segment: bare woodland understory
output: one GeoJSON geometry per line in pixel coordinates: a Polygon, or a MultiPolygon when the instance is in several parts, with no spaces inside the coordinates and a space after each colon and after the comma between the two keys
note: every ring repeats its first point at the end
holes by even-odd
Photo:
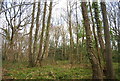
{"type": "MultiPolygon", "coordinates": [[[[47,65],[52,65],[51,68],[57,65],[63,66],[65,67],[69,66],[71,69],[76,68],[82,69],[83,68],[87,68],[91,71],[92,75],[88,78],[94,79],[98,79],[102,81],[105,79],[114,79],[119,78],[116,76],[120,76],[120,69],[113,64],[119,64],[120,60],[120,27],[120,2],[88,2],[72,1],[66,0],[66,4],[60,8],[56,8],[57,5],[62,6],[58,4],[61,2],[55,1],[52,2],[48,1],[47,2],[41,1],[38,2],[35,0],[33,2],[17,1],[10,1],[4,0],[0,2],[1,9],[0,10],[0,36],[2,44],[1,46],[1,50],[3,66],[3,79],[5,79],[5,70],[7,73],[11,70],[7,69],[8,65],[12,64],[18,66],[14,64],[18,63],[22,64],[26,63],[28,65],[23,68],[31,68],[31,69],[39,67],[39,69],[42,68],[47,67],[47,65]]],[[[56,78],[54,72],[48,72],[48,76],[52,76],[55,80],[56,78]]],[[[69,75],[69,73],[62,77],[64,79],[69,75]]],[[[12,76],[14,80],[16,78],[12,76]]],[[[77,79],[83,79],[78,77],[77,79]]],[[[41,76],[43,75],[38,75],[41,76]]]]}

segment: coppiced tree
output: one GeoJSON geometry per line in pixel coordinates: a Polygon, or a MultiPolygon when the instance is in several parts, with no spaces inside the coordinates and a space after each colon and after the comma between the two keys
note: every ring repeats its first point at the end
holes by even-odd
{"type": "MultiPolygon", "coordinates": [[[[105,58],[105,54],[104,50],[105,48],[103,39],[102,34],[102,24],[100,18],[100,13],[99,15],[100,12],[98,4],[98,2],[93,2],[92,6],[93,4],[94,14],[95,21],[97,28],[97,35],[100,46],[101,51],[103,59],[106,60],[105,58]]],[[[99,52],[98,57],[98,58],[101,65],[101,59],[102,61],[101,56],[99,52]]],[[[104,60],[104,62],[105,62],[105,61],[104,60]]],[[[101,68],[102,68],[102,67],[101,66],[101,68]]]]}
{"type": "Polygon", "coordinates": [[[40,2],[38,2],[38,9],[36,19],[36,28],[34,38],[33,51],[33,56],[34,66],[35,64],[35,56],[37,53],[37,47],[38,35],[39,28],[40,24],[40,19],[39,21],[40,17],[40,2]]]}
{"type": "Polygon", "coordinates": [[[40,64],[40,60],[42,55],[42,49],[43,51],[42,47],[44,42],[43,41],[43,37],[45,30],[45,24],[46,12],[47,2],[44,2],[44,9],[42,22],[42,29],[40,37],[40,44],[39,42],[40,46],[39,44],[39,50],[37,58],[36,63],[39,62],[40,64]]]}
{"type": "Polygon", "coordinates": [[[96,29],[95,24],[94,18],[92,10],[91,3],[89,2],[90,13],[91,15],[92,27],[94,37],[96,50],[98,51],[96,51],[99,61],[100,64],[101,62],[100,57],[100,53],[98,45],[98,40],[95,29],[96,29]]]}
{"type": "Polygon", "coordinates": [[[43,52],[40,59],[40,66],[44,56],[48,56],[49,44],[49,35],[50,37],[49,32],[51,25],[51,20],[52,10],[52,6],[53,2],[50,2],[49,11],[49,13],[47,23],[45,37],[46,37],[45,40],[43,51],[43,52]]]}
{"type": "Polygon", "coordinates": [[[88,10],[87,12],[88,8],[87,10],[87,4],[86,6],[87,2],[82,2],[81,4],[82,12],[84,23],[84,25],[86,33],[86,37],[87,41],[86,39],[87,48],[87,52],[89,56],[90,63],[92,64],[92,68],[93,74],[92,75],[93,79],[101,79],[102,81],[103,77],[102,73],[99,62],[95,54],[95,53],[92,43],[92,39],[91,35],[92,37],[92,32],[91,32],[89,20],[88,15],[88,10]]]}

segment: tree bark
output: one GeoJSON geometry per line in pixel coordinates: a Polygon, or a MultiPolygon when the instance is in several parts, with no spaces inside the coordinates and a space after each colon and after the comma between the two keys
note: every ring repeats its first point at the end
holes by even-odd
{"type": "Polygon", "coordinates": [[[35,57],[36,53],[37,49],[36,51],[37,47],[36,49],[37,45],[37,41],[38,35],[39,26],[40,20],[39,22],[40,12],[40,2],[38,2],[38,9],[36,19],[36,27],[34,39],[33,50],[33,59],[34,63],[33,61],[35,67],[35,57]]]}
{"type": "Polygon", "coordinates": [[[78,37],[78,32],[79,28],[78,25],[78,21],[77,8],[77,1],[76,3],[76,19],[77,29],[77,33],[76,31],[77,35],[77,41],[76,39],[77,45],[77,56],[78,54],[78,45],[79,47],[78,42],[79,38],[78,37]]]}
{"type": "Polygon", "coordinates": [[[95,41],[95,45],[97,52],[98,59],[100,64],[101,64],[100,53],[98,45],[98,41],[95,30],[95,24],[92,12],[92,7],[91,9],[90,1],[89,3],[90,11],[92,23],[92,28],[95,41]]]}
{"type": "Polygon", "coordinates": [[[71,2],[67,1],[69,2],[69,6],[70,10],[69,11],[68,6],[67,4],[68,17],[68,22],[69,28],[70,40],[70,55],[69,60],[70,58],[70,64],[73,64],[73,57],[74,45],[73,39],[72,28],[71,18],[72,14],[71,7],[71,2]]]}
{"type": "MultiPolygon", "coordinates": [[[[118,41],[117,39],[118,45],[118,52],[120,56],[120,23],[118,23],[118,41]]],[[[118,10],[118,15],[119,19],[118,17],[118,22],[120,22],[120,0],[118,4],[119,12],[118,10]]],[[[120,61],[119,60],[119,62],[120,62],[120,61]]]]}
{"type": "Polygon", "coordinates": [[[38,60],[40,64],[40,60],[42,53],[43,40],[43,38],[45,27],[45,21],[46,13],[47,1],[46,3],[45,1],[44,6],[43,18],[42,25],[42,30],[40,38],[40,43],[38,55],[36,62],[37,64],[38,60]]]}
{"type": "Polygon", "coordinates": [[[89,20],[88,16],[88,12],[87,9],[88,11],[86,3],[88,2],[83,2],[81,3],[82,11],[82,12],[84,23],[86,33],[86,37],[87,41],[86,39],[87,47],[87,52],[89,56],[89,59],[92,65],[93,77],[93,79],[98,79],[102,80],[103,79],[102,74],[101,68],[100,68],[98,59],[96,57],[94,53],[94,50],[92,44],[92,32],[91,32],[89,20]]]}
{"type": "Polygon", "coordinates": [[[29,46],[28,50],[29,54],[29,67],[33,67],[34,63],[33,65],[33,60],[32,47],[32,38],[33,30],[32,32],[34,25],[34,21],[35,9],[35,2],[33,5],[32,18],[32,20],[30,29],[29,40],[29,46]]]}
{"type": "Polygon", "coordinates": [[[49,13],[49,14],[48,18],[47,23],[46,35],[45,38],[46,36],[45,43],[43,53],[40,60],[40,65],[43,59],[44,55],[48,56],[48,52],[49,44],[49,32],[51,24],[50,25],[51,20],[52,10],[52,2],[50,2],[49,13]]]}
{"type": "MultiPolygon", "coordinates": [[[[102,28],[101,30],[102,25],[100,20],[99,17],[100,19],[99,12],[100,10],[98,8],[98,2],[93,2],[93,6],[95,15],[94,14],[95,20],[97,22],[95,22],[97,26],[97,31],[98,39],[100,46],[103,58],[103,59],[105,63],[106,58],[105,60],[105,55],[104,48],[105,50],[104,42],[102,36],[102,28]]],[[[98,58],[101,65],[101,56],[99,52],[98,58]]],[[[99,51],[99,50],[100,49],[96,50],[99,51]]],[[[102,65],[101,68],[102,70],[102,65]]]]}
{"type": "Polygon", "coordinates": [[[100,5],[101,3],[101,7],[103,19],[104,30],[105,40],[105,49],[106,57],[106,61],[107,75],[107,79],[114,79],[115,78],[114,73],[112,62],[112,51],[110,41],[110,37],[109,28],[107,16],[106,7],[105,2],[101,2],[100,5]]]}

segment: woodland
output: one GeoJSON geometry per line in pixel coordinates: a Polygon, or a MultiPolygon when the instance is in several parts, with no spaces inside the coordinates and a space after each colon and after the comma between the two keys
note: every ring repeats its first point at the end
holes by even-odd
{"type": "Polygon", "coordinates": [[[79,0],[26,0],[0,0],[0,50],[1,64],[2,72],[1,76],[3,81],[13,79],[18,80],[22,79],[26,80],[35,79],[39,79],[44,81],[48,79],[53,80],[66,80],[64,81],[75,80],[86,79],[103,81],[106,79],[116,80],[120,80],[120,22],[120,2],[112,2],[103,0],[99,1],[79,0]]]}

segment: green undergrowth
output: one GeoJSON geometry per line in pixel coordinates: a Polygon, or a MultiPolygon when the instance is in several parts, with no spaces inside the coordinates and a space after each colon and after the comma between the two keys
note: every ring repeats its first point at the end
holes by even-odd
{"type": "MultiPolygon", "coordinates": [[[[9,77],[9,79],[91,79],[92,77],[92,73],[91,69],[89,65],[83,65],[77,64],[72,66],[75,66],[71,68],[69,63],[66,61],[60,61],[55,64],[48,64],[41,67],[35,67],[29,68],[27,67],[28,63],[25,62],[21,63],[13,63],[3,62],[3,68],[6,72],[5,71],[3,78],[4,76],[6,77],[4,78],[9,77]]],[[[118,66],[120,65],[117,63],[113,63],[113,64],[115,71],[116,78],[120,80],[120,68],[118,66]]]]}
{"type": "Polygon", "coordinates": [[[115,74],[117,79],[120,80],[120,63],[113,63],[113,66],[115,70],[115,74]]]}
{"type": "Polygon", "coordinates": [[[26,64],[27,63],[13,63],[15,64],[9,63],[4,63],[3,68],[5,68],[7,70],[7,74],[6,72],[5,76],[8,76],[12,78],[13,79],[90,79],[91,77],[91,70],[87,68],[82,68],[75,66],[77,67],[70,68],[70,66],[68,65],[64,65],[67,63],[65,63],[62,65],[46,65],[42,67],[36,67],[28,68],[26,64]]]}

